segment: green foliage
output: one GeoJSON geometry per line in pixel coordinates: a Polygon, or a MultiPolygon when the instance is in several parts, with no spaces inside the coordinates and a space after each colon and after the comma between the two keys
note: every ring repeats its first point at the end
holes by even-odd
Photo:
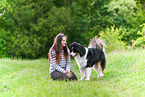
{"type": "Polygon", "coordinates": [[[90,17],[90,22],[89,24],[90,28],[89,32],[95,32],[93,33],[90,34],[94,36],[98,34],[99,34],[99,32],[104,30],[107,26],[108,25],[112,25],[114,24],[113,21],[112,21],[108,18],[110,18],[109,12],[107,12],[107,8],[105,6],[107,3],[108,5],[110,1],[111,1],[113,0],[107,1],[109,0],[99,0],[91,1],[93,0],[88,0],[88,7],[87,5],[88,10],[86,12],[90,17]],[[95,28],[95,31],[94,30],[95,28]]]}
{"type": "Polygon", "coordinates": [[[126,33],[124,35],[122,39],[123,41],[129,43],[127,44],[131,44],[131,40],[136,38],[139,37],[136,32],[141,29],[138,27],[145,21],[144,14],[144,10],[141,9],[141,7],[142,5],[138,3],[138,4],[133,0],[112,0],[108,1],[104,0],[99,1],[101,2],[98,1],[92,4],[91,6],[91,10],[88,12],[91,12],[91,27],[90,31],[89,31],[92,36],[98,35],[100,31],[104,31],[106,27],[111,25],[112,27],[115,23],[115,26],[119,28],[122,27],[122,29],[126,29],[126,33]]]}
{"type": "Polygon", "coordinates": [[[38,36],[39,34],[40,41],[39,41],[42,46],[41,49],[40,53],[41,51],[45,51],[41,54],[45,54],[46,57],[47,54],[49,49],[52,45],[55,37],[58,33],[62,33],[66,34],[69,38],[68,37],[68,42],[70,39],[71,33],[70,33],[72,25],[73,25],[73,20],[71,16],[71,10],[68,8],[62,7],[60,8],[52,7],[50,11],[48,12],[47,13],[47,17],[45,18],[39,18],[37,22],[38,22],[37,24],[33,25],[33,27],[32,28],[35,33],[36,31],[38,36]]]}
{"type": "Polygon", "coordinates": [[[137,34],[141,36],[138,38],[136,39],[138,40],[133,40],[133,46],[136,47],[137,46],[138,47],[139,46],[144,48],[145,46],[145,24],[143,24],[140,26],[142,29],[141,33],[139,30],[137,34]]]}
{"type": "Polygon", "coordinates": [[[4,9],[7,3],[7,0],[1,0],[0,3],[0,11],[4,9]]]}
{"type": "Polygon", "coordinates": [[[41,46],[39,42],[39,39],[34,36],[35,35],[31,36],[27,36],[24,34],[22,34],[26,32],[21,32],[21,34],[19,30],[19,32],[16,31],[13,35],[12,37],[11,35],[11,42],[9,44],[7,52],[13,57],[17,57],[28,58],[36,58],[38,57],[40,53],[39,50],[41,46]]]}
{"type": "Polygon", "coordinates": [[[72,13],[71,14],[75,15],[72,17],[74,22],[73,23],[71,26],[71,34],[70,38],[71,42],[74,42],[75,41],[80,43],[84,45],[85,46],[87,46],[89,41],[88,41],[90,38],[90,36],[88,32],[89,32],[90,28],[89,24],[90,24],[91,21],[90,20],[91,17],[86,13],[84,11],[83,5],[78,4],[80,3],[74,2],[73,2],[71,6],[72,13]]]}
{"type": "Polygon", "coordinates": [[[47,55],[45,50],[45,53],[44,50],[46,43],[49,40],[46,40],[47,35],[47,31],[45,31],[45,33],[39,31],[39,26],[36,30],[36,26],[35,26],[40,19],[40,17],[43,18],[49,15],[42,13],[49,11],[51,7],[53,4],[52,2],[53,0],[39,2],[35,0],[25,1],[27,0],[8,0],[8,2],[11,7],[7,12],[6,18],[7,19],[3,20],[2,26],[5,30],[9,30],[10,32],[11,33],[7,33],[5,40],[7,42],[6,47],[7,51],[6,53],[10,56],[14,57],[29,58],[37,58],[41,56],[43,56],[44,53],[47,55]]]}
{"type": "Polygon", "coordinates": [[[137,3],[133,0],[112,0],[111,2],[106,5],[105,4],[105,8],[108,8],[107,12],[108,12],[110,16],[109,17],[108,19],[111,20],[116,27],[122,27],[126,29],[126,32],[124,36],[123,35],[123,40],[127,42],[130,42],[130,40],[135,39],[139,36],[135,33],[138,31],[139,27],[143,22],[145,19],[144,20],[143,10],[141,10],[141,5],[139,4],[135,4],[137,3]]]}
{"type": "Polygon", "coordinates": [[[65,33],[68,37],[68,45],[75,41],[87,46],[90,39],[97,35],[102,31],[105,31],[106,27],[111,25],[111,26],[115,25],[117,28],[121,28],[122,32],[126,29],[126,33],[122,36],[121,40],[129,44],[133,44],[131,40],[135,40],[141,36],[136,33],[142,29],[139,26],[144,23],[145,19],[145,15],[141,5],[138,0],[138,4],[133,0],[78,0],[44,0],[40,2],[39,0],[0,0],[0,14],[5,9],[6,11],[4,15],[0,17],[0,28],[5,32],[4,37],[1,41],[5,41],[5,43],[2,43],[1,47],[5,47],[6,54],[13,57],[31,58],[46,57],[49,49],[52,46],[54,38],[58,33],[65,33]]]}
{"type": "Polygon", "coordinates": [[[4,33],[8,33],[6,31],[0,28],[0,57],[7,57],[6,48],[6,44],[5,46],[6,42],[5,40],[6,34],[4,33]]]}
{"type": "Polygon", "coordinates": [[[115,25],[109,28],[108,26],[105,31],[101,31],[99,35],[101,35],[99,36],[103,38],[101,39],[104,39],[106,44],[106,48],[105,48],[107,52],[113,51],[120,50],[124,49],[125,45],[125,43],[121,40],[125,32],[122,32],[121,28],[117,29],[119,28],[115,28],[115,25]]]}

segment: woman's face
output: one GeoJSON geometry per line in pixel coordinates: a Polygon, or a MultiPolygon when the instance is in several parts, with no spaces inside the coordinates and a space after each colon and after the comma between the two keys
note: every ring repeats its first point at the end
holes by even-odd
{"type": "Polygon", "coordinates": [[[61,40],[62,46],[66,46],[67,42],[66,41],[66,37],[62,37],[62,42],[61,40]]]}

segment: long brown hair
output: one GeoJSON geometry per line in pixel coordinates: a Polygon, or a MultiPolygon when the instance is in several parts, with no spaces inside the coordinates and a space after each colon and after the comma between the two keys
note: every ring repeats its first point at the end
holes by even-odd
{"type": "Polygon", "coordinates": [[[49,51],[48,55],[49,61],[49,65],[50,63],[50,54],[53,48],[54,51],[55,49],[56,57],[56,63],[59,63],[61,58],[61,54],[62,50],[64,50],[64,54],[66,61],[67,59],[69,54],[68,51],[68,46],[67,45],[63,47],[61,42],[63,37],[66,37],[67,39],[67,36],[61,33],[60,33],[55,37],[54,42],[52,46],[49,51]]]}

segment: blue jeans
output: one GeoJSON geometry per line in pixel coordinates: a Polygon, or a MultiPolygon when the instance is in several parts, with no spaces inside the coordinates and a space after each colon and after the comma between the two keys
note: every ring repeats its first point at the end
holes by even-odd
{"type": "Polygon", "coordinates": [[[55,80],[67,80],[65,81],[70,80],[77,80],[77,76],[71,71],[70,72],[72,73],[72,77],[70,78],[67,77],[67,75],[61,72],[57,71],[54,71],[50,74],[52,79],[55,80]]]}

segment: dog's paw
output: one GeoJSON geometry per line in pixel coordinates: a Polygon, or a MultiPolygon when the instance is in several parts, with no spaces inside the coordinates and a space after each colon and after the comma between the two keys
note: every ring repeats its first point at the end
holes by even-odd
{"type": "Polygon", "coordinates": [[[90,79],[85,79],[85,81],[90,81],[90,79]]]}
{"type": "Polygon", "coordinates": [[[104,76],[104,74],[100,74],[99,73],[98,78],[104,76]]]}
{"type": "Polygon", "coordinates": [[[103,72],[101,75],[100,73],[100,77],[104,76],[103,72]]]}
{"type": "Polygon", "coordinates": [[[80,79],[77,81],[83,81],[85,79],[80,79]]]}

